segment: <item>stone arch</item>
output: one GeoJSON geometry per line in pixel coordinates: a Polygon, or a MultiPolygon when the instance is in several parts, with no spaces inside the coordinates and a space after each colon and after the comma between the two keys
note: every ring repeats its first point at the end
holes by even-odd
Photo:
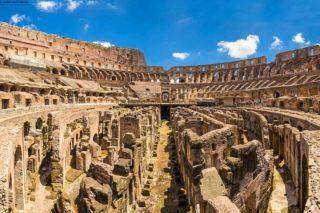
{"type": "Polygon", "coordinates": [[[18,161],[22,161],[22,152],[20,144],[19,146],[17,146],[15,151],[14,158],[15,166],[18,161]]]}
{"type": "Polygon", "coordinates": [[[29,88],[24,87],[20,89],[22,90],[20,91],[24,92],[28,92],[29,90],[29,88]]]}
{"type": "Polygon", "coordinates": [[[45,95],[46,94],[46,90],[44,89],[40,89],[39,93],[42,95],[45,95]]]}
{"type": "Polygon", "coordinates": [[[218,82],[219,78],[219,72],[215,72],[214,74],[214,78],[213,76],[215,82],[218,82]]]}
{"type": "Polygon", "coordinates": [[[53,74],[59,74],[59,71],[55,68],[53,68],[52,71],[53,74]]]}
{"type": "Polygon", "coordinates": [[[51,151],[49,151],[41,162],[40,167],[39,165],[39,170],[38,172],[40,176],[40,183],[44,186],[50,186],[51,184],[51,169],[52,171],[51,164],[51,151]]]}
{"type": "Polygon", "coordinates": [[[37,130],[41,130],[43,126],[43,122],[42,118],[38,118],[36,122],[35,126],[37,130]]]}
{"type": "Polygon", "coordinates": [[[304,106],[304,105],[303,101],[298,101],[297,105],[297,109],[302,110],[303,110],[304,106]]]}
{"type": "Polygon", "coordinates": [[[63,69],[61,69],[60,74],[65,76],[66,74],[67,76],[67,72],[63,69]]]}
{"type": "Polygon", "coordinates": [[[181,77],[177,80],[179,80],[179,83],[185,83],[185,78],[181,77]]]}
{"type": "Polygon", "coordinates": [[[25,122],[23,126],[23,133],[24,137],[28,136],[30,132],[31,126],[29,122],[25,122]]]}
{"type": "Polygon", "coordinates": [[[99,138],[98,134],[94,134],[93,139],[94,142],[98,144],[99,144],[99,138]]]}
{"type": "Polygon", "coordinates": [[[278,91],[275,91],[274,94],[274,98],[279,98],[281,95],[282,94],[278,91]]]}
{"type": "Polygon", "coordinates": [[[238,74],[239,74],[239,70],[237,69],[233,71],[232,74],[231,80],[237,80],[238,74]]]}
{"type": "Polygon", "coordinates": [[[229,72],[225,71],[227,72],[223,72],[223,82],[228,82],[228,80],[229,72]]]}

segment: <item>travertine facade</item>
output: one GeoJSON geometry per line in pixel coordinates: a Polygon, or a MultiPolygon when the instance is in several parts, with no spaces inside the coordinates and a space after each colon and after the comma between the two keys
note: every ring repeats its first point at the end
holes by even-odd
{"type": "Polygon", "coordinates": [[[143,53],[135,49],[112,47],[108,48],[93,44],[20,28],[3,23],[0,26],[0,157],[0,212],[149,212],[154,184],[161,178],[155,171],[155,162],[161,161],[158,149],[160,120],[169,117],[172,130],[166,150],[171,153],[167,168],[172,176],[172,185],[179,185],[176,209],[193,212],[274,212],[278,211],[307,212],[320,212],[320,165],[319,161],[320,115],[320,47],[314,46],[278,54],[272,63],[264,57],[232,62],[199,66],[174,67],[167,71],[161,67],[147,66],[143,53]]]}

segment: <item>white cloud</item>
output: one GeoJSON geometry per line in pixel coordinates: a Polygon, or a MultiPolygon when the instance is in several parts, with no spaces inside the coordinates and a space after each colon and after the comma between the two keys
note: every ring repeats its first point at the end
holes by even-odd
{"type": "Polygon", "coordinates": [[[247,58],[247,57],[256,53],[259,41],[260,41],[258,36],[256,35],[248,35],[246,39],[241,39],[231,42],[225,41],[221,41],[217,44],[219,48],[218,49],[219,52],[227,52],[228,55],[233,58],[247,58]]]}
{"type": "Polygon", "coordinates": [[[78,8],[82,3],[82,1],[72,0],[68,0],[67,3],[67,10],[71,12],[72,12],[78,8]]]}
{"type": "Polygon", "coordinates": [[[310,45],[310,41],[305,41],[307,40],[303,37],[302,33],[297,33],[297,34],[293,36],[292,41],[295,43],[302,45],[310,45]]]}
{"type": "Polygon", "coordinates": [[[272,43],[271,44],[270,49],[282,49],[283,45],[283,43],[277,36],[273,36],[273,40],[274,39],[272,43]]]}
{"type": "Polygon", "coordinates": [[[84,31],[87,31],[89,28],[90,26],[87,22],[86,25],[85,23],[83,27],[84,31]]]}
{"type": "Polygon", "coordinates": [[[32,24],[28,24],[28,25],[23,26],[23,28],[31,30],[37,30],[37,29],[36,25],[32,24]]]}
{"type": "Polygon", "coordinates": [[[185,52],[177,52],[172,54],[173,57],[178,59],[183,60],[187,59],[190,55],[189,53],[185,52]]]}
{"type": "Polygon", "coordinates": [[[58,8],[60,4],[56,3],[58,2],[47,0],[49,1],[38,1],[36,5],[36,7],[40,10],[47,12],[51,12],[58,8]]]}
{"type": "Polygon", "coordinates": [[[96,44],[106,47],[110,47],[115,46],[109,42],[103,41],[95,41],[92,43],[96,44]]]}
{"type": "Polygon", "coordinates": [[[9,22],[12,24],[17,24],[21,22],[25,19],[26,19],[26,16],[24,15],[14,14],[16,15],[12,15],[9,22]]]}
{"type": "Polygon", "coordinates": [[[91,6],[94,5],[95,5],[99,2],[96,0],[88,0],[87,3],[87,5],[91,6]]]}
{"type": "Polygon", "coordinates": [[[117,10],[118,8],[118,6],[116,4],[108,2],[107,4],[107,8],[113,10],[117,10]]]}
{"type": "Polygon", "coordinates": [[[193,22],[193,17],[189,16],[189,17],[182,18],[176,21],[177,24],[187,24],[193,22]]]}

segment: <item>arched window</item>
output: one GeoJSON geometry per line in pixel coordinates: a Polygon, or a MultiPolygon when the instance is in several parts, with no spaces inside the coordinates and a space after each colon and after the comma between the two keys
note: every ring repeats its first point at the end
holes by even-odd
{"type": "Polygon", "coordinates": [[[280,92],[276,91],[275,90],[274,97],[277,98],[281,96],[280,92]]]}
{"type": "Polygon", "coordinates": [[[215,72],[214,75],[214,81],[218,81],[219,79],[219,72],[215,72]]]}
{"type": "Polygon", "coordinates": [[[237,78],[239,71],[238,69],[237,69],[233,71],[232,74],[232,80],[237,80],[237,78]]]}
{"type": "Polygon", "coordinates": [[[59,74],[58,70],[55,68],[53,68],[52,73],[55,74],[59,74]]]}
{"type": "Polygon", "coordinates": [[[29,122],[25,122],[23,128],[24,137],[28,136],[29,135],[31,126],[29,122]]]}
{"type": "Polygon", "coordinates": [[[181,77],[181,78],[178,79],[180,83],[185,83],[185,79],[181,77]]]}
{"type": "Polygon", "coordinates": [[[43,120],[40,118],[38,118],[36,122],[36,129],[40,130],[42,128],[43,124],[43,120]]]}
{"type": "Polygon", "coordinates": [[[61,69],[60,74],[62,75],[66,75],[66,71],[63,69],[61,69]]]}

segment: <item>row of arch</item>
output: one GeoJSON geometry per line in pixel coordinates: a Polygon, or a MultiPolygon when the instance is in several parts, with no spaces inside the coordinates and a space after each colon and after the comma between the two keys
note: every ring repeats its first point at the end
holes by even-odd
{"type": "Polygon", "coordinates": [[[308,71],[316,70],[320,70],[320,57],[318,56],[308,58],[304,59],[297,59],[284,62],[280,64],[271,63],[269,64],[253,66],[242,68],[227,69],[213,72],[208,71],[206,72],[191,72],[187,73],[185,72],[175,72],[171,74],[171,83],[205,83],[222,82],[239,81],[243,81],[253,79],[265,78],[280,75],[292,74],[297,73],[308,71]]]}
{"type": "Polygon", "coordinates": [[[68,65],[64,65],[64,68],[48,68],[48,72],[52,74],[71,77],[76,78],[98,80],[119,81],[123,82],[140,81],[155,81],[153,82],[159,81],[163,79],[163,75],[154,73],[138,72],[134,72],[118,71],[102,69],[90,68],[78,66],[68,65]]]}
{"type": "MultiPolygon", "coordinates": [[[[9,203],[8,212],[15,212],[14,209],[23,210],[28,202],[30,180],[26,177],[28,173],[27,171],[32,172],[37,172],[40,176],[41,184],[48,184],[48,182],[42,182],[43,178],[41,177],[43,174],[44,161],[50,160],[42,147],[44,142],[42,140],[38,151],[31,147],[35,144],[29,144],[29,136],[31,136],[31,132],[34,131],[38,132],[38,134],[44,134],[50,129],[47,127],[51,127],[53,118],[51,114],[47,114],[31,121],[26,121],[23,123],[21,128],[22,132],[21,137],[22,135],[21,141],[14,145],[14,150],[12,160],[12,171],[10,168],[8,175],[8,185],[9,193],[13,200],[9,203]]],[[[47,176],[46,180],[50,181],[47,176]]],[[[50,152],[50,146],[48,150],[50,152]]],[[[47,146],[50,144],[46,144],[47,146]]]]}

